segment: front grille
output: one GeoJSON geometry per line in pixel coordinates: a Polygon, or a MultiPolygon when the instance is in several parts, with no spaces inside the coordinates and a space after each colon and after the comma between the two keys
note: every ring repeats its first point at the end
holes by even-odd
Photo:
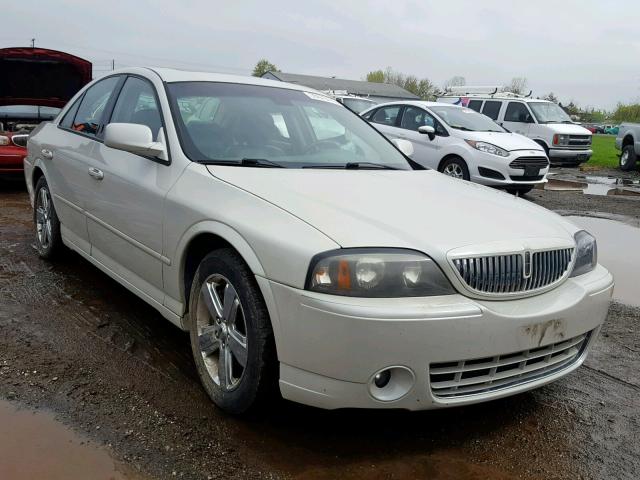
{"type": "Polygon", "coordinates": [[[585,148],[590,146],[592,142],[592,135],[569,135],[569,146],[580,147],[585,147],[585,148]]]}
{"type": "Polygon", "coordinates": [[[545,346],[513,353],[462,361],[431,364],[429,368],[431,392],[435,398],[453,398],[486,393],[517,386],[550,375],[574,364],[580,357],[586,348],[591,332],[566,340],[545,346]]]}
{"type": "Polygon", "coordinates": [[[26,148],[29,135],[16,135],[12,136],[12,141],[15,145],[26,148]]]}
{"type": "Polygon", "coordinates": [[[527,292],[550,286],[562,279],[568,271],[572,261],[573,247],[561,249],[492,256],[461,258],[454,259],[453,263],[462,281],[473,291],[491,294],[510,294],[527,292]]]}
{"type": "Polygon", "coordinates": [[[518,169],[523,169],[527,166],[537,167],[541,168],[545,168],[549,166],[549,162],[546,157],[540,156],[542,157],[520,157],[512,161],[509,165],[511,168],[518,169]]]}

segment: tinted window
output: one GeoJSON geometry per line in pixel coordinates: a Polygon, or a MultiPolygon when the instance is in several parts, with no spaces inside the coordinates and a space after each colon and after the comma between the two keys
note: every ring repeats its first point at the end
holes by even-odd
{"type": "Polygon", "coordinates": [[[531,123],[532,119],[530,114],[526,105],[520,102],[510,102],[508,106],[505,114],[504,121],[511,122],[527,123],[531,123]]]}
{"type": "Polygon", "coordinates": [[[482,105],[482,100],[471,100],[468,105],[468,109],[469,108],[479,113],[482,105]]]}
{"type": "Polygon", "coordinates": [[[103,113],[111,95],[120,77],[111,77],[97,83],[87,90],[81,102],[71,127],[73,130],[94,136],[97,134],[101,123],[103,113]]]}
{"type": "Polygon", "coordinates": [[[387,107],[383,107],[377,110],[373,116],[372,119],[373,122],[386,125],[395,126],[397,117],[401,106],[389,106],[387,107]]]}
{"type": "Polygon", "coordinates": [[[486,101],[482,110],[483,115],[484,114],[493,120],[497,120],[502,103],[498,101],[486,101]]]}
{"type": "Polygon", "coordinates": [[[67,128],[71,128],[73,121],[79,106],[82,99],[82,95],[81,97],[77,99],[74,103],[69,109],[61,121],[60,126],[67,128]]]}
{"type": "Polygon", "coordinates": [[[267,160],[288,168],[344,168],[349,163],[371,162],[380,163],[400,169],[411,169],[404,157],[363,119],[332,99],[320,94],[280,88],[215,82],[181,82],[167,84],[172,110],[181,114],[174,116],[183,150],[191,160],[235,164],[248,159],[267,160]]]}
{"type": "Polygon", "coordinates": [[[162,126],[161,116],[159,111],[153,86],[148,82],[142,79],[135,77],[129,77],[126,81],[120,93],[112,114],[110,122],[115,123],[131,123],[145,125],[151,129],[154,139],[156,139],[159,131],[162,126]]]}

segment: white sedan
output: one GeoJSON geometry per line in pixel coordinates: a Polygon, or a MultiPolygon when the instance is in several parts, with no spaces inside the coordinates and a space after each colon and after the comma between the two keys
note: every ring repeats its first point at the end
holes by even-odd
{"type": "Polygon", "coordinates": [[[390,139],[405,139],[412,142],[415,151],[411,158],[425,167],[432,168],[450,176],[487,185],[502,187],[513,193],[528,193],[536,184],[545,183],[549,167],[549,160],[543,148],[537,143],[522,135],[509,132],[488,117],[468,108],[444,103],[417,101],[404,101],[378,105],[360,114],[390,139]]]}
{"type": "Polygon", "coordinates": [[[54,258],[64,246],[72,249],[158,310],[162,316],[190,333],[193,355],[204,387],[219,408],[241,414],[278,392],[287,399],[329,409],[341,407],[427,409],[484,401],[532,389],[568,374],[583,362],[605,319],[613,287],[612,275],[597,263],[595,238],[559,216],[520,199],[420,168],[360,117],[327,96],[300,86],[254,78],[135,67],[93,81],[73,98],[54,122],[39,125],[29,140],[24,170],[34,211],[36,245],[41,258],[54,258]]]}

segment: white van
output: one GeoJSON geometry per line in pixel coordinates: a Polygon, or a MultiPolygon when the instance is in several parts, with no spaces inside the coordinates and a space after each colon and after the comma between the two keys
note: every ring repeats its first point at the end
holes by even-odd
{"type": "Polygon", "coordinates": [[[507,92],[499,92],[499,87],[489,92],[473,93],[474,87],[452,87],[445,95],[437,99],[438,102],[450,103],[463,106],[484,114],[508,130],[527,136],[543,147],[552,164],[559,164],[575,166],[588,161],[592,155],[591,145],[592,141],[592,133],[582,126],[575,124],[562,108],[550,101],[536,99],[507,92]]]}

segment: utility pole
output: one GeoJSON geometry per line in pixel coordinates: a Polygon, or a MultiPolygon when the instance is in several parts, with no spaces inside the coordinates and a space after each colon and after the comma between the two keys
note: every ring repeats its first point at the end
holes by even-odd
{"type": "Polygon", "coordinates": [[[31,48],[35,48],[35,40],[37,39],[33,38],[31,40],[31,48]]]}
{"type": "Polygon", "coordinates": [[[113,70],[115,70],[115,59],[112,59],[111,63],[112,69],[113,70]]]}

